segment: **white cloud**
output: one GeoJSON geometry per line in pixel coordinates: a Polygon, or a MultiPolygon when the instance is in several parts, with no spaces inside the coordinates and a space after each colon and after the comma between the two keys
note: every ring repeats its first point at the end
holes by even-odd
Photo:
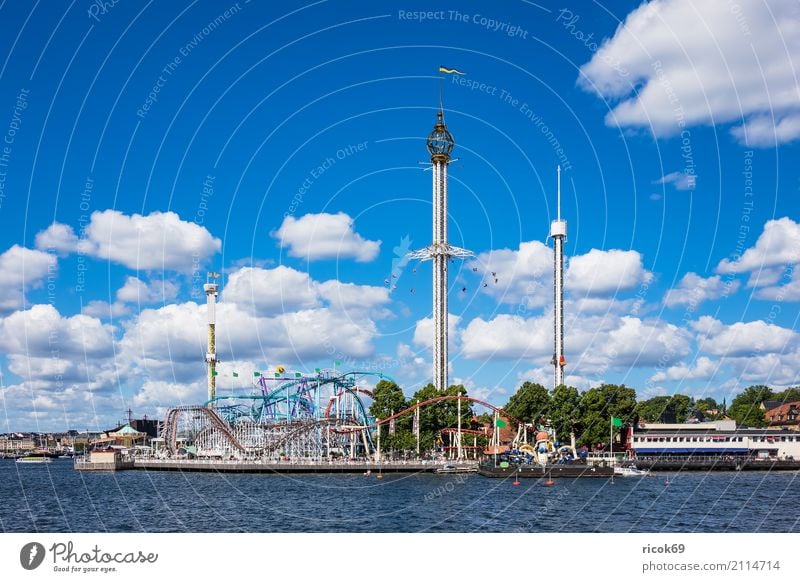
{"type": "Polygon", "coordinates": [[[747,383],[755,383],[768,385],[776,389],[780,389],[800,385],[800,350],[794,350],[783,353],[770,353],[729,359],[731,367],[740,381],[747,383]]]}
{"type": "Polygon", "coordinates": [[[525,318],[517,315],[501,314],[488,321],[479,317],[472,320],[461,333],[462,353],[465,357],[475,359],[505,359],[542,358],[552,353],[552,325],[542,325],[549,317],[525,318]]]}
{"type": "Polygon", "coordinates": [[[79,240],[70,226],[63,224],[54,222],[45,230],[38,233],[35,238],[35,244],[36,248],[42,251],[54,251],[61,255],[65,255],[74,252],[78,249],[79,240]]]}
{"type": "Polygon", "coordinates": [[[25,304],[25,293],[28,289],[41,287],[48,275],[52,277],[54,281],[57,273],[57,260],[55,256],[49,253],[15,245],[0,255],[0,284],[3,288],[3,293],[0,299],[0,313],[22,308],[25,304]]]}
{"type": "Polygon", "coordinates": [[[701,351],[717,356],[734,357],[786,351],[787,349],[797,345],[798,341],[798,334],[792,330],[762,321],[738,322],[731,325],[726,325],[707,317],[696,326],[706,330],[706,335],[698,340],[698,345],[701,351]]]}
{"type": "Polygon", "coordinates": [[[686,380],[708,380],[712,379],[719,369],[719,362],[710,359],[704,356],[700,356],[694,363],[694,367],[690,364],[682,363],[670,367],[656,373],[651,377],[651,381],[658,382],[669,380],[685,381],[686,380]]]}
{"type": "Polygon", "coordinates": [[[317,290],[317,284],[305,273],[282,265],[271,269],[245,267],[231,274],[223,290],[224,301],[232,302],[257,315],[269,315],[299,309],[316,307],[320,305],[317,290]]]}
{"type": "Polygon", "coordinates": [[[471,269],[477,269],[476,273],[487,286],[479,288],[502,303],[511,304],[521,304],[528,308],[543,306],[552,300],[553,250],[537,240],[528,242],[521,242],[518,250],[502,249],[482,253],[467,265],[471,269]]]}
{"type": "Polygon", "coordinates": [[[135,270],[168,270],[188,273],[221,249],[221,241],[213,237],[205,228],[194,223],[181,220],[175,212],[154,212],[146,216],[135,214],[128,216],[116,210],[94,211],[84,231],[85,238],[78,240],[70,226],[55,222],[35,236],[37,248],[53,249],[63,254],[78,251],[92,257],[109,260],[135,270]]]}
{"type": "MultiPolygon", "coordinates": [[[[604,374],[611,369],[619,370],[634,367],[645,367],[674,361],[688,353],[690,336],[688,332],[661,320],[643,320],[633,317],[607,314],[602,316],[582,316],[568,318],[566,325],[566,357],[569,372],[576,374],[604,374]]],[[[544,363],[549,361],[553,353],[552,316],[548,314],[538,317],[526,318],[510,315],[500,315],[489,321],[480,318],[472,319],[461,334],[462,352],[467,358],[508,360],[530,359],[544,363]]]]}
{"type": "Polygon", "coordinates": [[[132,269],[155,270],[172,270],[182,272],[191,272],[197,261],[203,261],[220,250],[222,241],[215,238],[203,227],[191,222],[183,221],[175,212],[154,212],[146,216],[135,214],[128,217],[115,209],[92,213],[90,222],[86,229],[88,239],[93,245],[93,254],[98,258],[111,260],[132,269]]]}
{"type": "Polygon", "coordinates": [[[696,186],[696,175],[675,171],[677,172],[672,172],[663,176],[654,182],[656,184],[672,184],[675,189],[683,191],[688,190],[694,190],[696,186]]]}
{"type": "Polygon", "coordinates": [[[344,283],[337,280],[329,280],[318,285],[319,295],[329,303],[334,309],[346,312],[365,310],[369,311],[376,307],[387,304],[390,300],[388,288],[368,285],[358,285],[351,283],[344,283]]]}
{"type": "Polygon", "coordinates": [[[82,311],[84,315],[101,319],[117,318],[130,314],[130,309],[125,304],[118,302],[111,304],[105,301],[97,300],[91,300],[83,306],[82,311]]]}
{"type": "Polygon", "coordinates": [[[24,311],[17,311],[0,319],[0,350],[8,354],[24,355],[30,357],[52,357],[57,354],[61,357],[75,356],[81,358],[103,358],[111,355],[115,329],[95,318],[80,314],[63,318],[51,304],[35,305],[24,311]]]}
{"type": "Polygon", "coordinates": [[[637,251],[631,250],[627,251],[611,249],[607,251],[592,249],[586,254],[573,257],[569,260],[565,283],[566,287],[573,296],[584,294],[591,295],[613,294],[634,289],[639,284],[650,279],[653,275],[644,269],[641,256],[637,251]]]}
{"type": "Polygon", "coordinates": [[[634,127],[648,127],[657,136],[677,135],[685,126],[745,122],[732,131],[737,138],[754,146],[764,146],[792,141],[800,137],[800,100],[798,96],[797,72],[800,66],[800,8],[795,0],[739,0],[735,2],[710,2],[694,3],[675,0],[660,0],[642,4],[628,15],[613,37],[603,43],[590,61],[581,68],[580,86],[618,102],[606,117],[607,124],[634,127]]]}
{"type": "Polygon", "coordinates": [[[320,283],[315,281],[306,273],[282,265],[271,269],[244,267],[231,274],[223,291],[223,299],[230,303],[235,303],[244,310],[259,316],[275,315],[302,309],[313,309],[327,305],[333,310],[358,318],[369,312],[373,317],[383,317],[387,315],[386,310],[375,309],[389,303],[389,289],[382,287],[344,283],[334,279],[320,283]]]}
{"type": "MultiPolygon", "coordinates": [[[[432,316],[417,320],[413,337],[413,343],[426,348],[431,349],[433,344],[433,339],[434,325],[432,316]]],[[[460,316],[450,313],[448,319],[448,348],[451,353],[458,347],[458,324],[461,320],[460,316]]]]}
{"type": "Polygon", "coordinates": [[[337,258],[353,258],[359,262],[369,262],[376,258],[380,249],[381,241],[366,240],[354,231],[352,217],[342,212],[335,214],[324,213],[303,215],[299,218],[290,215],[286,217],[278,230],[272,233],[273,238],[278,239],[282,248],[287,248],[290,256],[313,260],[337,258]]]}
{"type": "Polygon", "coordinates": [[[664,298],[664,304],[670,308],[682,305],[686,305],[694,308],[704,301],[713,300],[732,294],[739,288],[739,282],[735,280],[723,281],[719,275],[704,278],[694,273],[690,272],[685,274],[676,287],[667,291],[664,298]]]}
{"type": "Polygon", "coordinates": [[[771,220],[766,223],[763,231],[753,247],[748,248],[737,260],[731,261],[724,258],[718,265],[717,272],[724,274],[734,274],[749,273],[748,287],[761,287],[775,284],[785,275],[786,269],[800,264],[800,224],[786,217],[775,220],[771,220]]]}
{"type": "Polygon", "coordinates": [[[160,302],[168,302],[174,300],[177,296],[179,289],[178,285],[172,281],[166,280],[151,281],[149,284],[136,277],[128,276],[123,286],[116,292],[117,300],[122,303],[149,304],[160,302]]]}

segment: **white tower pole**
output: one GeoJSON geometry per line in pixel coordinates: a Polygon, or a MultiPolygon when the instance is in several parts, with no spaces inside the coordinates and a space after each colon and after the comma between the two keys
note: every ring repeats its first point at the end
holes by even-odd
{"type": "Polygon", "coordinates": [[[554,239],[554,353],[552,361],[554,368],[554,388],[564,384],[564,369],[566,362],[564,355],[564,325],[563,292],[564,273],[563,264],[563,245],[567,235],[567,223],[561,219],[561,181],[560,177],[561,169],[559,164],[557,171],[558,178],[557,195],[557,219],[551,222],[550,236],[554,239]]]}
{"type": "Polygon", "coordinates": [[[209,406],[213,406],[213,402],[216,396],[216,365],[217,361],[215,337],[215,313],[216,299],[218,292],[218,286],[215,281],[220,275],[217,273],[208,273],[208,282],[203,286],[207,297],[208,331],[208,350],[205,358],[207,365],[208,398],[209,406]]]}

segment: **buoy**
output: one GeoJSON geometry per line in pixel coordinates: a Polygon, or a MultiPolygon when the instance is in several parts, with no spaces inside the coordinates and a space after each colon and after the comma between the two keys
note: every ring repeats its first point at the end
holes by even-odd
{"type": "Polygon", "coordinates": [[[554,481],[550,479],[551,480],[547,480],[545,483],[546,486],[551,486],[555,484],[555,482],[554,481]]]}
{"type": "Polygon", "coordinates": [[[516,480],[511,484],[514,486],[519,486],[521,484],[520,481],[516,480]]]}
{"type": "Polygon", "coordinates": [[[383,475],[379,474],[375,477],[378,479],[383,479],[383,475]]]}

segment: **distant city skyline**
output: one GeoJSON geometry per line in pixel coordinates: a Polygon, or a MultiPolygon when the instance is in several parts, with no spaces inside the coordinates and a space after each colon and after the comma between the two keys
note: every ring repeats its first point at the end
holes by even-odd
{"type": "Polygon", "coordinates": [[[565,382],[584,391],[605,381],[635,387],[639,399],[678,393],[727,401],[753,383],[783,388],[800,384],[800,274],[800,170],[796,163],[800,130],[798,7],[795,0],[694,4],[666,0],[609,4],[516,2],[499,5],[363,5],[340,2],[135,5],[131,3],[0,5],[0,77],[0,314],[0,431],[104,430],[131,408],[136,416],[159,417],[172,405],[205,401],[205,273],[221,272],[217,317],[218,393],[248,387],[254,374],[284,366],[291,374],[334,366],[383,371],[411,394],[431,381],[431,263],[402,260],[408,251],[431,245],[431,180],[425,143],[441,101],[455,143],[449,171],[449,242],[477,255],[449,266],[449,383],[464,385],[472,396],[503,405],[523,381],[553,384],[553,248],[547,237],[556,213],[556,166],[562,165],[562,218],[570,224],[565,246],[565,382]],[[463,73],[441,75],[440,65],[463,73]]]}

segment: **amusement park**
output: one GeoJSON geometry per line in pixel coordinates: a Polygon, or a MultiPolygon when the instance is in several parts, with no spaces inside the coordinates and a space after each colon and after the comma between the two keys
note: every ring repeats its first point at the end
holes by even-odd
{"type": "MultiPolygon", "coordinates": [[[[427,470],[478,471],[480,464],[492,463],[483,474],[503,473],[520,461],[545,468],[555,462],[577,464],[573,469],[581,474],[587,470],[586,451],[577,451],[573,434],[568,444],[560,441],[542,417],[525,421],[490,403],[469,397],[462,386],[451,386],[448,381],[450,362],[448,351],[448,264],[475,256],[473,252],[448,243],[448,170],[455,141],[446,125],[441,105],[433,128],[426,140],[432,179],[432,241],[429,246],[409,252],[406,258],[432,264],[432,381],[407,401],[398,383],[383,373],[318,367],[314,372],[288,371],[284,365],[254,372],[249,387],[217,393],[216,304],[219,292],[218,273],[209,273],[204,289],[207,306],[207,400],[202,403],[169,408],[146,454],[148,468],[164,468],[164,463],[180,463],[223,470],[225,463],[287,465],[305,464],[368,467],[370,463],[427,470]]],[[[563,243],[566,236],[566,223],[560,219],[560,168],[558,178],[558,219],[552,225],[555,276],[554,387],[563,385],[565,360],[563,350],[563,243]]],[[[100,462],[75,464],[81,469],[101,468],[108,457],[100,457],[100,462]]],[[[114,456],[115,469],[125,464],[114,456]]]]}

